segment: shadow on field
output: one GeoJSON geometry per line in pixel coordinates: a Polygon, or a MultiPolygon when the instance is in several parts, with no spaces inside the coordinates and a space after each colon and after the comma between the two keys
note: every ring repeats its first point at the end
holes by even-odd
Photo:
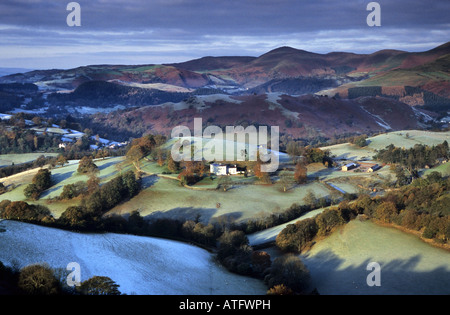
{"type": "Polygon", "coordinates": [[[108,162],[102,165],[98,166],[98,168],[100,171],[105,169],[113,165],[118,164],[115,162],[108,162]]]}
{"type": "Polygon", "coordinates": [[[165,211],[157,211],[145,216],[145,220],[151,220],[167,218],[172,219],[185,221],[186,220],[197,220],[204,223],[208,223],[217,210],[213,208],[204,208],[182,207],[178,207],[173,209],[165,211]]]}
{"type": "Polygon", "coordinates": [[[64,186],[60,185],[57,185],[59,186],[55,186],[50,189],[48,189],[41,193],[42,194],[38,197],[41,199],[44,199],[45,198],[53,192],[58,190],[62,188],[64,186]]]}
{"type": "Polygon", "coordinates": [[[159,177],[156,175],[148,175],[150,176],[146,176],[142,177],[141,181],[141,185],[142,189],[143,190],[152,186],[158,182],[159,181],[159,177]]]}
{"type": "Polygon", "coordinates": [[[53,183],[53,187],[44,191],[41,195],[40,198],[44,198],[46,197],[53,192],[58,190],[62,188],[64,186],[62,185],[58,185],[58,184],[71,177],[75,172],[74,171],[70,171],[65,173],[53,174],[51,175],[51,179],[53,183]]]}
{"type": "Polygon", "coordinates": [[[332,174],[337,171],[335,168],[325,168],[327,169],[322,169],[308,174],[308,180],[314,180],[319,177],[325,177],[332,174]]]}
{"type": "Polygon", "coordinates": [[[69,171],[69,172],[54,174],[51,175],[51,179],[54,184],[57,184],[71,177],[76,172],[74,171],[69,171]]]}
{"type": "Polygon", "coordinates": [[[235,222],[240,218],[241,218],[243,213],[238,211],[234,212],[229,212],[216,217],[212,218],[210,222],[212,223],[227,224],[235,222]]]}
{"type": "Polygon", "coordinates": [[[445,264],[430,270],[417,270],[424,267],[418,265],[422,259],[422,255],[415,255],[407,259],[394,259],[387,262],[378,261],[368,258],[358,265],[354,265],[343,267],[345,260],[337,256],[330,250],[324,250],[312,256],[306,255],[300,255],[302,260],[309,270],[311,275],[312,282],[312,286],[317,288],[319,293],[325,295],[329,294],[334,295],[370,295],[374,294],[383,295],[446,295],[450,294],[450,271],[445,264]],[[368,286],[368,280],[376,280],[375,269],[367,266],[372,262],[377,262],[380,266],[379,278],[380,282],[380,286],[368,286]]]}
{"type": "Polygon", "coordinates": [[[335,159],[342,160],[357,160],[358,158],[358,156],[354,155],[355,156],[350,156],[350,153],[346,153],[342,154],[338,156],[337,155],[335,159]]]}

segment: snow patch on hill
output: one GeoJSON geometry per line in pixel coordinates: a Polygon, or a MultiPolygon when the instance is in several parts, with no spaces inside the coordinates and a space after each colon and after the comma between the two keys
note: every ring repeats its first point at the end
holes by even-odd
{"type": "Polygon", "coordinates": [[[281,112],[286,118],[297,119],[300,113],[292,111],[289,110],[282,106],[279,102],[281,99],[281,95],[283,95],[283,93],[267,93],[267,98],[266,100],[269,104],[269,108],[270,110],[274,110],[279,109],[281,112]]]}

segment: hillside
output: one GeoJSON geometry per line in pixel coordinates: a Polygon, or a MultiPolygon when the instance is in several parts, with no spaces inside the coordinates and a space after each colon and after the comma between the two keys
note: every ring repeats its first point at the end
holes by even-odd
{"type": "Polygon", "coordinates": [[[71,93],[55,93],[48,96],[47,100],[54,106],[73,108],[82,106],[100,108],[109,108],[118,105],[129,107],[143,106],[148,105],[155,105],[171,101],[180,101],[188,97],[190,93],[182,92],[168,92],[154,88],[144,88],[124,85],[116,83],[103,81],[89,81],[81,84],[71,93]]]}
{"type": "Polygon", "coordinates": [[[173,66],[177,68],[186,70],[199,72],[204,71],[212,71],[216,70],[227,69],[244,65],[256,59],[256,57],[243,56],[241,57],[226,56],[220,57],[212,57],[210,56],[175,64],[171,64],[168,66],[173,66]]]}
{"type": "MultiPolygon", "coordinates": [[[[321,80],[334,80],[333,84],[327,84],[326,89],[345,84],[354,84],[358,82],[357,86],[366,86],[381,82],[383,86],[406,86],[425,87],[426,90],[447,98],[448,84],[448,57],[443,57],[450,53],[450,42],[425,52],[408,52],[396,50],[382,50],[369,54],[357,54],[349,52],[333,52],[321,54],[288,47],[280,47],[257,57],[249,56],[236,56],[206,57],[179,63],[159,65],[152,64],[142,65],[93,65],[64,70],[40,70],[0,77],[0,83],[34,83],[42,90],[52,91],[59,90],[71,90],[88,81],[108,81],[127,85],[131,83],[148,84],[163,84],[190,89],[207,88],[213,87],[226,90],[232,86],[241,93],[274,80],[313,78],[321,80]],[[396,71],[406,71],[408,80],[404,81],[405,75],[398,75],[396,71]],[[435,86],[438,81],[445,86],[440,88],[435,86]],[[421,79],[408,78],[416,76],[421,79]]],[[[289,92],[282,89],[276,92],[289,92]]]]}
{"type": "Polygon", "coordinates": [[[414,236],[392,228],[380,226],[368,221],[353,220],[323,240],[316,243],[311,250],[301,256],[309,270],[320,293],[326,295],[332,294],[347,295],[442,295],[450,293],[448,285],[450,278],[450,255],[447,251],[430,246],[414,236]],[[381,286],[368,286],[366,282],[369,272],[366,268],[369,263],[375,261],[381,265],[381,286]]]}
{"type": "Polygon", "coordinates": [[[39,70],[21,74],[16,74],[5,76],[0,78],[0,82],[10,83],[15,82],[30,83],[34,83],[44,90],[71,90],[88,81],[111,81],[143,83],[164,83],[179,86],[196,88],[209,84],[209,79],[205,76],[195,72],[176,68],[172,66],[156,65],[132,65],[128,66],[122,65],[93,65],[65,70],[39,70]]]}
{"type": "Polygon", "coordinates": [[[428,51],[414,53],[396,50],[382,50],[369,54],[358,54],[346,52],[315,53],[289,47],[280,47],[258,57],[238,56],[205,57],[180,63],[157,65],[93,65],[64,70],[40,70],[0,77],[0,112],[5,113],[24,111],[57,120],[76,119],[102,137],[124,140],[150,132],[168,134],[175,125],[192,125],[192,117],[202,117],[204,123],[222,126],[253,125],[280,126],[280,132],[295,138],[312,139],[339,137],[351,134],[372,133],[390,130],[436,128],[445,123],[445,118],[450,107],[450,42],[428,51]]]}
{"type": "Polygon", "coordinates": [[[95,115],[93,119],[93,128],[100,130],[106,126],[117,134],[133,132],[140,133],[160,133],[169,134],[174,126],[185,125],[193,130],[193,117],[202,118],[204,127],[211,124],[222,127],[229,126],[267,125],[280,127],[280,133],[286,133],[298,138],[310,139],[318,136],[331,137],[338,134],[353,133],[365,133],[382,132],[388,130],[416,129],[421,127],[414,110],[405,104],[390,99],[374,98],[364,98],[352,100],[343,100],[310,95],[298,96],[290,96],[282,94],[264,94],[260,95],[234,96],[221,95],[197,96],[175,103],[167,103],[156,106],[147,106],[132,110],[95,115]]]}
{"type": "Polygon", "coordinates": [[[47,262],[51,267],[65,269],[68,263],[73,262],[79,263],[81,268],[81,282],[95,276],[107,276],[120,285],[119,290],[124,294],[155,295],[205,295],[209,294],[222,295],[232,295],[265,294],[266,288],[262,281],[233,274],[227,271],[213,261],[213,255],[207,251],[194,246],[178,242],[154,238],[115,234],[83,234],[12,221],[0,221],[0,233],[2,240],[2,249],[0,253],[0,260],[7,266],[17,262],[21,268],[29,264],[47,262]],[[243,280],[246,284],[242,285],[243,280]]]}
{"type": "MultiPolygon", "coordinates": [[[[400,55],[395,66],[391,67],[390,71],[380,72],[365,80],[354,82],[346,83],[336,88],[328,90],[325,94],[330,95],[334,95],[338,93],[343,97],[348,97],[352,89],[359,88],[363,90],[364,88],[379,87],[382,89],[377,95],[383,95],[396,98],[410,105],[427,105],[430,107],[438,105],[449,107],[450,89],[450,45],[446,44],[427,52],[412,54],[406,54],[400,55]]],[[[374,95],[366,89],[365,95],[374,95]]]]}

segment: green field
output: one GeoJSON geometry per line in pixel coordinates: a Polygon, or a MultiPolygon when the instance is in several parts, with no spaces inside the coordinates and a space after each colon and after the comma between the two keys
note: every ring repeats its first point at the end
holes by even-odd
{"type": "Polygon", "coordinates": [[[367,147],[360,148],[354,145],[348,143],[340,144],[325,147],[321,148],[330,150],[332,155],[335,155],[337,159],[357,160],[366,159],[371,160],[373,155],[375,155],[377,150],[383,149],[391,144],[397,147],[408,149],[417,144],[427,145],[431,146],[440,144],[446,140],[450,143],[450,132],[435,132],[416,130],[405,130],[381,134],[367,139],[369,143],[367,147]]]}
{"type": "MultiPolygon", "coordinates": [[[[79,200],[60,201],[52,200],[61,194],[64,185],[72,184],[78,181],[88,181],[88,176],[77,173],[78,161],[71,161],[71,163],[62,167],[57,167],[51,170],[53,186],[42,193],[38,201],[26,201],[35,204],[39,204],[47,206],[52,212],[55,217],[58,217],[67,207],[78,204],[79,200]]],[[[31,181],[38,169],[35,169],[28,172],[24,172],[1,180],[7,186],[14,185],[16,188],[5,193],[0,196],[0,200],[25,201],[24,191],[26,187],[31,181]]],[[[94,161],[100,170],[97,175],[102,183],[106,182],[113,178],[120,171],[127,171],[131,167],[118,167],[119,164],[124,161],[124,157],[117,157],[94,161]]]]}
{"type": "MultiPolygon", "coordinates": [[[[253,176],[231,176],[232,186],[226,191],[221,190],[218,176],[206,177],[191,187],[183,187],[177,179],[178,174],[169,174],[167,168],[144,158],[141,163],[141,168],[145,173],[143,180],[143,190],[136,196],[110,210],[109,214],[127,214],[138,209],[142,215],[151,218],[168,217],[172,218],[195,219],[199,216],[203,221],[208,222],[212,219],[219,220],[244,220],[286,210],[294,203],[303,204],[303,199],[310,190],[318,198],[327,196],[335,198],[338,194],[327,184],[331,184],[348,193],[357,193],[369,187],[375,187],[393,176],[387,165],[375,173],[357,172],[343,172],[338,168],[326,168],[320,163],[308,164],[308,184],[292,186],[285,193],[277,183],[278,177],[272,177],[273,184],[263,185],[253,176]]],[[[370,144],[364,148],[358,148],[350,144],[342,144],[326,147],[336,156],[347,159],[368,157],[378,149],[383,148],[391,143],[410,147],[418,143],[431,144],[438,144],[449,138],[450,132],[435,133],[423,131],[400,131],[369,138],[370,144]]],[[[80,200],[66,201],[55,200],[61,193],[64,186],[79,181],[87,181],[88,177],[77,173],[78,162],[72,160],[70,164],[52,169],[53,186],[43,193],[40,200],[33,202],[48,206],[56,218],[69,206],[76,204],[80,200]]],[[[2,195],[1,198],[16,201],[25,199],[23,192],[32,179],[36,170],[15,175],[1,180],[10,188],[16,187],[2,195]]],[[[104,183],[120,173],[134,168],[125,162],[124,156],[95,161],[99,169],[98,178],[104,183]]],[[[4,160],[25,161],[40,155],[7,155],[0,157],[4,160]]],[[[444,174],[450,173],[448,164],[427,170],[423,174],[437,170],[444,174]]]]}
{"type": "Polygon", "coordinates": [[[20,154],[8,154],[0,155],[0,167],[13,165],[12,164],[12,163],[17,164],[25,163],[34,161],[35,160],[39,157],[43,155],[47,157],[52,156],[50,157],[54,157],[58,155],[57,153],[22,153],[20,154]]]}
{"type": "Polygon", "coordinates": [[[310,271],[314,287],[322,294],[343,294],[347,295],[378,294],[450,294],[450,252],[430,246],[414,236],[393,228],[382,227],[368,221],[353,220],[333,233],[325,239],[316,243],[310,251],[300,256],[310,271]],[[381,267],[381,286],[367,286],[366,279],[372,270],[365,270],[369,262],[378,262],[381,267]]]}
{"type": "Polygon", "coordinates": [[[435,171],[439,172],[443,176],[450,176],[450,164],[448,161],[447,163],[428,169],[424,170],[423,175],[426,176],[435,171]]]}
{"type": "Polygon", "coordinates": [[[259,184],[251,185],[235,185],[225,193],[222,189],[214,190],[195,190],[183,187],[175,180],[153,176],[149,181],[151,185],[129,201],[114,208],[108,213],[125,214],[138,209],[142,215],[151,218],[166,217],[184,219],[194,219],[199,215],[202,221],[208,222],[213,218],[217,219],[221,217],[232,220],[243,220],[266,214],[285,210],[294,203],[303,204],[303,199],[311,189],[318,198],[330,195],[329,191],[322,183],[314,182],[292,188],[286,192],[281,192],[277,185],[263,185],[259,184]]]}
{"type": "Polygon", "coordinates": [[[417,144],[427,145],[429,146],[436,145],[440,144],[445,141],[450,141],[450,132],[436,132],[417,130],[405,130],[401,131],[391,132],[387,134],[384,134],[369,138],[369,148],[377,150],[383,149],[387,146],[391,144],[397,147],[401,147],[407,149],[412,147],[417,144]]]}
{"type": "MultiPolygon", "coordinates": [[[[292,187],[283,193],[277,184],[262,184],[254,177],[234,176],[230,177],[232,184],[226,192],[219,188],[219,180],[218,176],[206,177],[191,188],[183,187],[177,179],[177,174],[161,174],[167,171],[166,166],[160,167],[155,162],[143,161],[140,169],[147,173],[143,178],[143,190],[135,197],[113,208],[109,213],[120,214],[126,214],[136,210],[140,210],[141,215],[154,218],[163,217],[187,219],[195,219],[198,215],[206,222],[213,218],[231,220],[243,220],[275,212],[283,211],[295,203],[302,204],[304,198],[309,191],[313,191],[317,198],[329,196],[331,191],[322,183],[312,181],[304,185],[292,187]]],[[[61,167],[57,167],[51,170],[53,186],[42,193],[39,201],[27,201],[33,204],[39,204],[47,206],[55,217],[59,216],[66,208],[78,204],[79,200],[60,201],[56,199],[62,192],[64,186],[79,181],[88,181],[88,175],[77,174],[78,161],[71,161],[71,164],[61,167]]],[[[25,201],[24,190],[36,173],[37,169],[18,174],[2,180],[9,187],[15,186],[15,188],[0,196],[2,200],[25,201]]],[[[107,182],[120,172],[124,172],[133,168],[130,164],[124,163],[124,157],[117,157],[94,161],[99,168],[98,176],[102,183],[107,182]]]]}

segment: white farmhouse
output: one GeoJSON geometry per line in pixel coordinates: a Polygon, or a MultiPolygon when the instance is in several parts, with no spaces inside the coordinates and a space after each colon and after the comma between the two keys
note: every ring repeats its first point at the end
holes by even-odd
{"type": "Polygon", "coordinates": [[[212,173],[219,176],[224,175],[232,175],[243,174],[246,170],[242,169],[236,165],[235,165],[212,163],[211,165],[210,163],[210,173],[212,173]]]}
{"type": "Polygon", "coordinates": [[[228,175],[228,165],[220,164],[216,163],[212,163],[211,165],[210,163],[210,172],[216,175],[228,175]]]}
{"type": "Polygon", "coordinates": [[[236,165],[232,165],[234,166],[228,166],[228,174],[230,175],[234,175],[238,174],[238,169],[236,165]]]}

